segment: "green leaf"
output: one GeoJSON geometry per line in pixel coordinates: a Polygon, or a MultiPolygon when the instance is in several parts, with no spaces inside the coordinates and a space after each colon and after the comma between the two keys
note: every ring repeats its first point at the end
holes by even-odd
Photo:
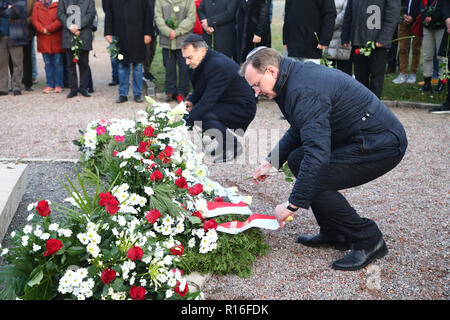
{"type": "Polygon", "coordinates": [[[193,224],[201,224],[202,221],[201,220],[199,217],[191,216],[190,218],[189,216],[189,221],[193,224]]]}
{"type": "Polygon", "coordinates": [[[67,253],[72,256],[78,255],[83,253],[87,250],[83,247],[79,246],[73,246],[71,247],[66,249],[67,253]]]}
{"type": "Polygon", "coordinates": [[[39,266],[35,269],[34,269],[30,276],[31,280],[28,281],[27,284],[30,287],[32,287],[36,285],[39,285],[42,279],[43,279],[43,275],[42,266],[39,266]]]}

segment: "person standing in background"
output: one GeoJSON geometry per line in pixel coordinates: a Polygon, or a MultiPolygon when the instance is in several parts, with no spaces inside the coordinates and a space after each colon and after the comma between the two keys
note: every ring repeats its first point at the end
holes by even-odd
{"type": "MultiPolygon", "coordinates": [[[[152,26],[153,24],[153,29],[152,40],[150,43],[146,44],[146,57],[144,63],[144,71],[143,76],[146,81],[152,81],[156,80],[155,78],[150,71],[151,70],[151,66],[155,55],[157,47],[157,42],[158,30],[156,26],[156,24],[154,20],[154,16],[153,14],[152,26]]],[[[151,7],[154,13],[155,1],[156,0],[149,0],[149,7],[151,7]]]]}
{"type": "Polygon", "coordinates": [[[271,0],[240,0],[237,8],[236,17],[236,24],[237,28],[236,32],[237,36],[236,47],[236,57],[238,63],[243,63],[246,59],[248,53],[258,46],[265,46],[269,47],[271,42],[270,21],[270,12],[271,0]]]}
{"type": "Polygon", "coordinates": [[[23,75],[22,82],[24,86],[25,91],[33,91],[33,71],[32,48],[32,42],[35,35],[35,31],[34,27],[32,23],[32,14],[33,10],[36,0],[27,0],[27,22],[29,34],[29,40],[27,44],[23,48],[24,52],[23,53],[23,75]]]}
{"type": "Polygon", "coordinates": [[[218,51],[231,58],[236,58],[236,36],[235,19],[237,7],[239,3],[239,0],[203,0],[200,5],[198,12],[202,25],[204,31],[202,35],[208,46],[214,50],[218,51]]]}
{"type": "Polygon", "coordinates": [[[322,50],[326,49],[332,38],[337,12],[334,0],[318,0],[314,1],[306,0],[286,0],[283,30],[283,43],[289,57],[302,61],[309,60],[319,63],[322,56],[322,50]]]}

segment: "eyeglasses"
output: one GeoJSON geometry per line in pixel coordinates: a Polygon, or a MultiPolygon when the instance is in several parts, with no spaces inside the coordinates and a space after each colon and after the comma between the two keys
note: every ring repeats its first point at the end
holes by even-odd
{"type": "Polygon", "coordinates": [[[255,92],[256,90],[260,91],[260,83],[265,74],[267,70],[267,68],[266,68],[260,78],[258,82],[251,86],[253,87],[251,87],[255,92]]]}

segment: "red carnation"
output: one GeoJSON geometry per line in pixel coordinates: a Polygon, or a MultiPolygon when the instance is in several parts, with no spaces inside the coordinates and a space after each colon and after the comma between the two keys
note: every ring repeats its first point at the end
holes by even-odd
{"type": "Polygon", "coordinates": [[[140,247],[134,246],[128,250],[127,253],[128,258],[133,261],[139,260],[141,259],[143,255],[143,251],[140,247]]]}
{"type": "Polygon", "coordinates": [[[181,176],[182,175],[182,171],[181,168],[177,168],[177,171],[176,169],[175,173],[177,176],[181,176]]]}
{"type": "Polygon", "coordinates": [[[147,211],[145,218],[150,224],[154,224],[161,216],[160,212],[156,209],[152,210],[147,211]]]}
{"type": "Polygon", "coordinates": [[[108,191],[109,192],[103,193],[99,193],[100,200],[99,201],[99,205],[105,207],[107,213],[111,215],[113,215],[119,211],[120,207],[118,206],[119,204],[118,200],[108,191]]]}
{"type": "Polygon", "coordinates": [[[148,142],[140,142],[139,147],[138,145],[137,151],[142,154],[142,153],[146,152],[148,147],[150,143],[148,142]]]}
{"type": "Polygon", "coordinates": [[[359,55],[360,53],[360,49],[358,48],[359,49],[355,49],[354,52],[355,54],[359,55]]]}
{"type": "Polygon", "coordinates": [[[217,196],[214,200],[214,202],[223,202],[223,197],[217,196]]]}
{"type": "Polygon", "coordinates": [[[148,126],[148,127],[144,129],[143,135],[148,137],[152,137],[153,136],[154,128],[152,126],[148,126]]]}
{"type": "Polygon", "coordinates": [[[47,217],[51,212],[48,202],[46,200],[42,200],[38,202],[36,209],[39,215],[43,217],[47,217]]]}
{"type": "Polygon", "coordinates": [[[47,256],[51,254],[56,254],[63,246],[62,242],[60,240],[56,239],[48,239],[46,242],[46,249],[43,256],[47,256]]]}
{"type": "Polygon", "coordinates": [[[195,196],[203,192],[203,188],[202,184],[198,183],[196,184],[192,187],[188,189],[189,194],[193,196],[195,196]]]}
{"type": "Polygon", "coordinates": [[[179,286],[181,282],[177,281],[177,285],[174,289],[175,292],[183,298],[184,298],[188,291],[188,286],[187,281],[185,287],[182,291],[179,286]]]}
{"type": "Polygon", "coordinates": [[[150,179],[153,181],[157,181],[162,179],[163,177],[162,173],[158,170],[156,170],[151,174],[150,179]]]}
{"type": "Polygon", "coordinates": [[[101,281],[105,284],[109,284],[114,280],[116,276],[116,272],[112,269],[110,268],[106,268],[101,274],[101,281]]]}
{"type": "Polygon", "coordinates": [[[181,256],[183,254],[184,250],[184,246],[181,244],[178,245],[174,247],[175,248],[170,249],[171,254],[177,256],[181,256]]]}
{"type": "Polygon", "coordinates": [[[183,189],[187,189],[188,187],[186,180],[184,177],[181,177],[175,180],[175,184],[179,187],[183,189]]]}
{"type": "Polygon", "coordinates": [[[145,298],[146,291],[144,287],[140,286],[139,287],[135,286],[131,286],[129,291],[130,297],[134,300],[144,300],[145,298]]]}
{"type": "Polygon", "coordinates": [[[78,61],[78,59],[74,58],[73,59],[73,63],[77,63],[78,61]]]}
{"type": "Polygon", "coordinates": [[[211,229],[217,229],[218,224],[217,223],[215,220],[211,219],[207,221],[206,221],[203,226],[205,231],[207,231],[211,229]]]}
{"type": "Polygon", "coordinates": [[[173,148],[169,146],[166,146],[163,152],[164,152],[165,156],[169,158],[172,156],[173,152],[173,148]]]}

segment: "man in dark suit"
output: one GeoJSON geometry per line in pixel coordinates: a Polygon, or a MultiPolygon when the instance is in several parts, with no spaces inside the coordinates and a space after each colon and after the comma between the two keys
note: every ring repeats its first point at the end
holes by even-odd
{"type": "Polygon", "coordinates": [[[297,242],[312,247],[323,247],[330,246],[346,250],[352,249],[347,255],[333,263],[332,268],[342,270],[356,270],[364,267],[377,258],[383,257],[388,251],[381,232],[375,222],[369,219],[360,217],[339,191],[340,190],[364,184],[377,178],[391,170],[403,159],[407,146],[406,133],[401,123],[395,116],[371,91],[348,75],[337,70],[310,62],[302,63],[289,58],[284,58],[276,50],[269,48],[258,48],[244,63],[240,72],[254,89],[256,94],[263,94],[275,100],[290,126],[271,153],[255,172],[253,176],[255,184],[266,179],[272,166],[279,168],[287,161],[289,168],[297,179],[286,204],[280,204],[275,209],[275,214],[280,225],[299,208],[308,209],[310,206],[321,229],[318,235],[299,235],[297,242]]]}
{"type": "Polygon", "coordinates": [[[209,50],[208,46],[201,36],[192,33],[184,41],[182,45],[182,54],[189,68],[189,74],[194,90],[185,103],[187,104],[190,113],[185,116],[186,123],[191,126],[201,121],[200,125],[204,133],[216,139],[219,145],[213,153],[215,157],[214,163],[231,161],[242,152],[242,146],[228,129],[236,129],[238,134],[243,134],[256,114],[256,104],[253,91],[243,78],[238,75],[239,65],[233,60],[219,52],[213,50],[209,50]]]}

